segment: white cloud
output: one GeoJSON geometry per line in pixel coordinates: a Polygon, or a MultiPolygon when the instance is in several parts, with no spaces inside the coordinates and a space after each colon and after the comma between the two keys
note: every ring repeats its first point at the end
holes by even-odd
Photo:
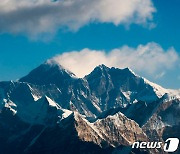
{"type": "Polygon", "coordinates": [[[159,74],[155,75],[155,79],[159,79],[163,77],[165,77],[163,76],[167,73],[164,71],[160,72],[159,74]]]}
{"type": "Polygon", "coordinates": [[[74,73],[78,76],[81,77],[88,74],[89,73],[97,66],[101,64],[107,65],[105,66],[122,68],[129,67],[136,72],[141,72],[146,73],[153,76],[156,78],[158,73],[159,74],[163,77],[164,73],[159,73],[160,72],[166,72],[166,70],[173,69],[180,60],[180,58],[176,51],[172,48],[170,48],[166,51],[162,49],[162,47],[155,43],[149,43],[146,45],[140,45],[136,48],[133,48],[126,46],[112,50],[109,52],[102,51],[96,50],[84,49],[80,51],[77,51],[67,52],[57,56],[48,61],[50,62],[54,62],[54,61],[60,64],[74,73]]]}
{"type": "Polygon", "coordinates": [[[146,24],[152,20],[155,9],[153,5],[151,0],[60,0],[56,1],[50,0],[2,0],[0,4],[0,33],[6,32],[15,34],[22,33],[30,36],[31,37],[36,37],[40,35],[50,33],[54,33],[60,28],[67,28],[71,30],[77,30],[84,25],[92,22],[107,23],[112,23],[115,25],[123,24],[128,25],[132,23],[139,24],[146,24]]]}

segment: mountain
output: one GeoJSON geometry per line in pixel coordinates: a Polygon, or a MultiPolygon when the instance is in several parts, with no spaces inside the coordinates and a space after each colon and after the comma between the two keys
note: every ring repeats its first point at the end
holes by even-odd
{"type": "Polygon", "coordinates": [[[121,107],[125,107],[129,104],[139,101],[144,101],[151,102],[157,100],[162,97],[165,93],[169,93],[169,91],[137,75],[128,68],[123,69],[113,68],[109,68],[104,65],[97,66],[91,73],[83,78],[78,78],[58,64],[54,63],[48,63],[46,62],[31,72],[26,76],[18,81],[32,84],[41,87],[38,93],[42,93],[42,86],[55,86],[50,91],[48,87],[46,93],[44,94],[54,100],[61,106],[70,110],[75,110],[84,115],[88,117],[96,117],[100,115],[104,111],[114,108],[121,107]],[[57,88],[61,93],[55,92],[57,88]]]}
{"type": "MultiPolygon", "coordinates": [[[[68,117],[68,118],[63,120],[59,126],[54,129],[50,130],[46,130],[41,134],[37,140],[36,139],[37,144],[35,143],[29,147],[28,152],[32,152],[32,153],[44,151],[43,146],[44,148],[44,143],[48,151],[53,147],[55,153],[70,153],[74,152],[79,153],[97,153],[97,151],[100,153],[105,153],[103,152],[112,153],[118,146],[121,150],[123,146],[127,147],[137,139],[141,141],[145,141],[148,140],[147,137],[140,127],[134,121],[127,118],[121,113],[117,113],[117,114],[113,116],[109,116],[104,119],[101,119],[93,123],[91,123],[84,118],[83,116],[76,112],[75,112],[68,117]],[[53,143],[49,144],[49,140],[52,140],[53,137],[53,143]],[[49,135],[47,141],[47,135],[51,131],[51,135],[49,135]],[[127,129],[128,127],[128,131],[124,131],[127,129]],[[68,147],[72,147],[69,150],[68,147]],[[69,131],[64,134],[67,130],[69,131]]],[[[50,152],[45,151],[49,154],[50,152]]]]}
{"type": "Polygon", "coordinates": [[[104,65],[99,65],[89,74],[82,78],[78,78],[71,72],[51,60],[49,60],[44,63],[30,72],[29,74],[16,81],[0,82],[0,139],[0,148],[3,153],[57,153],[141,153],[164,153],[162,149],[132,149],[131,146],[135,141],[152,141],[156,140],[164,142],[168,137],[180,137],[180,118],[179,114],[180,98],[180,91],[174,90],[166,89],[137,75],[130,68],[121,69],[112,67],[112,69],[104,65]]]}

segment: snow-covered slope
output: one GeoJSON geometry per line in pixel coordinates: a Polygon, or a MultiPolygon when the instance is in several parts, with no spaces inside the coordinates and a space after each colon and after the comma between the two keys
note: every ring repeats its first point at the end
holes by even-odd
{"type": "Polygon", "coordinates": [[[166,94],[167,96],[168,94],[168,97],[166,101],[168,100],[179,99],[180,99],[180,90],[166,89],[162,87],[161,86],[147,80],[148,79],[143,78],[145,82],[146,83],[150,85],[153,89],[157,96],[160,98],[166,94]]]}
{"type": "Polygon", "coordinates": [[[46,95],[42,95],[37,89],[33,88],[34,87],[27,83],[11,82],[13,81],[9,82],[0,83],[0,110],[2,110],[5,108],[10,109],[8,110],[12,111],[13,115],[17,115],[20,119],[27,123],[35,124],[50,125],[57,122],[63,118],[68,116],[71,112],[62,108],[62,107],[46,95]]]}

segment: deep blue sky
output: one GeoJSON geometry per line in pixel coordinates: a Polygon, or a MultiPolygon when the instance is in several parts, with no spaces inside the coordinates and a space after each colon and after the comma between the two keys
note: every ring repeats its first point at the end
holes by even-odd
{"type": "MultiPolygon", "coordinates": [[[[156,27],[152,29],[149,29],[142,26],[133,24],[128,28],[122,25],[116,26],[109,24],[97,23],[86,25],[76,32],[60,31],[56,35],[53,39],[47,42],[40,40],[33,41],[28,39],[26,36],[15,35],[5,34],[0,34],[0,81],[5,80],[14,80],[21,77],[40,64],[47,59],[63,52],[75,50],[80,50],[84,48],[97,49],[95,50],[102,49],[106,51],[126,45],[133,47],[136,47],[140,44],[146,44],[149,42],[155,42],[161,45],[165,51],[167,49],[170,47],[174,47],[177,52],[180,53],[180,0],[153,0],[154,4],[157,10],[157,11],[154,15],[154,20],[153,20],[156,25],[156,27]]],[[[180,75],[180,71],[174,69],[167,74],[164,78],[155,80],[143,74],[144,76],[165,87],[174,88],[180,88],[180,80],[174,79],[180,75]]]]}

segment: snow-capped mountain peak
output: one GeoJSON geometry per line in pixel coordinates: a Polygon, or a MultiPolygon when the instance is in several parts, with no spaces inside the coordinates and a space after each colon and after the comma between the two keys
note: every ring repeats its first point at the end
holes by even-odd
{"type": "Polygon", "coordinates": [[[55,63],[45,62],[38,67],[31,71],[27,76],[23,77],[18,81],[22,82],[26,82],[38,85],[43,85],[54,84],[61,85],[63,84],[65,80],[71,79],[76,76],[71,72],[65,69],[60,65],[55,63]]]}
{"type": "Polygon", "coordinates": [[[73,77],[77,78],[75,74],[67,69],[64,68],[61,64],[56,61],[52,59],[48,59],[47,62],[46,60],[44,64],[46,64],[52,67],[54,67],[58,66],[60,71],[62,71],[62,70],[66,72],[72,77],[73,77]]]}

